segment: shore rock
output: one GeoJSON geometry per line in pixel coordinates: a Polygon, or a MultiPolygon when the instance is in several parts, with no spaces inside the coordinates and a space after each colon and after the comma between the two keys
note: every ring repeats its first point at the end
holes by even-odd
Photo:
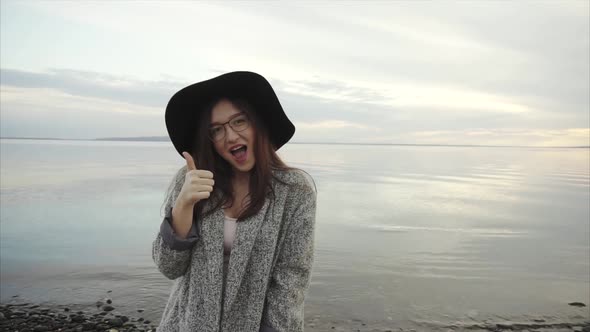
{"type": "Polygon", "coordinates": [[[130,318],[128,316],[116,315],[119,317],[106,318],[101,314],[111,314],[104,311],[98,314],[84,313],[82,310],[74,314],[64,315],[54,311],[61,311],[61,308],[38,310],[39,306],[25,307],[21,305],[8,304],[0,306],[0,331],[40,332],[55,331],[71,332],[86,331],[100,331],[135,332],[144,331],[147,329],[155,331],[158,326],[148,325],[150,321],[145,321],[141,327],[136,327],[134,323],[129,322],[130,318]]]}

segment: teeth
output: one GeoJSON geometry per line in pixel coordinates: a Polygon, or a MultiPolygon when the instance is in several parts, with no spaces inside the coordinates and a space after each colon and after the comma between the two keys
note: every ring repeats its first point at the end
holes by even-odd
{"type": "Polygon", "coordinates": [[[244,145],[240,145],[242,146],[239,146],[235,148],[230,150],[231,151],[236,151],[241,148],[245,146],[244,145]]]}

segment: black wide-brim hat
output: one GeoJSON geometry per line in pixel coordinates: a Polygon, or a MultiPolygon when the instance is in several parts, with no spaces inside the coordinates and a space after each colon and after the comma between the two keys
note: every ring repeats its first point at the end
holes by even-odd
{"type": "Polygon", "coordinates": [[[287,117],[281,105],[275,92],[268,81],[262,76],[254,72],[242,71],[237,71],[224,74],[217,77],[190,85],[180,90],[173,95],[166,108],[165,119],[168,134],[175,148],[182,157],[182,151],[192,152],[193,142],[198,126],[199,112],[206,111],[204,106],[215,100],[222,98],[242,98],[248,101],[253,107],[254,111],[265,125],[271,141],[277,150],[291,139],[295,131],[294,125],[287,117]]]}

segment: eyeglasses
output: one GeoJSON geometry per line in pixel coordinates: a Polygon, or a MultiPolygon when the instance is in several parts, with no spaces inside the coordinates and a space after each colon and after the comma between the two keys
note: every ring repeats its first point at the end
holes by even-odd
{"type": "Polygon", "coordinates": [[[223,139],[226,134],[225,125],[227,124],[236,132],[240,132],[248,128],[250,123],[250,122],[246,114],[241,114],[237,116],[224,123],[212,126],[209,129],[209,138],[214,141],[219,141],[223,139]]]}

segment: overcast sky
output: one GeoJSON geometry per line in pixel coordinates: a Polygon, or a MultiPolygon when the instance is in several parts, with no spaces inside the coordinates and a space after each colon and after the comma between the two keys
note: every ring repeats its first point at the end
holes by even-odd
{"type": "Polygon", "coordinates": [[[590,145],[590,1],[508,2],[475,1],[275,2],[161,2],[1,1],[0,90],[1,136],[80,138],[150,136],[167,136],[164,120],[164,108],[173,93],[186,85],[237,69],[259,72],[271,82],[296,130],[293,142],[349,142],[561,146],[590,145]]]}

